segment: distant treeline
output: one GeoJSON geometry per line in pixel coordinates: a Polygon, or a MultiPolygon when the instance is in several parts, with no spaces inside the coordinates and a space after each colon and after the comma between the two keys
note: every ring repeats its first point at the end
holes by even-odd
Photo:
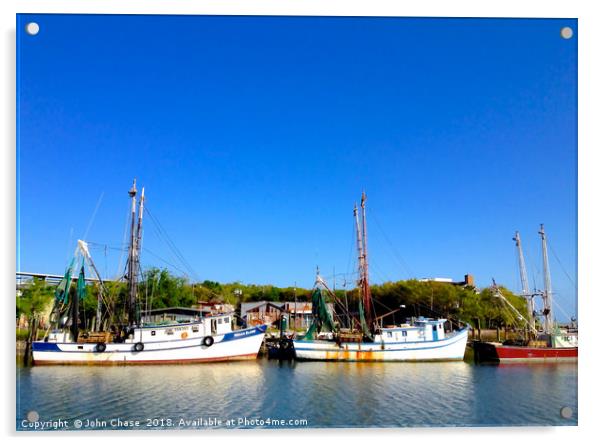
{"type": "MultiPolygon", "coordinates": [[[[427,282],[415,280],[404,280],[370,286],[377,316],[400,309],[383,320],[386,324],[403,322],[407,317],[418,316],[443,317],[491,328],[517,325],[517,318],[489,288],[478,291],[474,288],[439,282],[427,282]]],[[[192,283],[183,278],[177,277],[164,270],[154,268],[146,271],[139,285],[139,298],[141,310],[171,307],[189,307],[200,302],[225,302],[237,307],[243,302],[265,301],[293,301],[296,295],[297,301],[311,301],[312,289],[238,283],[221,283],[207,280],[201,283],[192,283]]],[[[17,318],[23,314],[27,317],[47,311],[53,300],[54,287],[36,279],[32,285],[24,289],[21,296],[17,298],[17,318]]],[[[117,317],[125,315],[125,303],[127,295],[127,284],[120,282],[107,282],[108,297],[113,307],[113,312],[117,317]]],[[[87,288],[86,296],[80,307],[82,314],[82,323],[87,325],[95,315],[99,286],[91,283],[87,288]]],[[[350,291],[336,290],[337,299],[342,302],[346,301],[350,311],[357,310],[358,293],[356,289],[350,291]]],[[[500,287],[503,294],[526,319],[527,307],[524,299],[515,295],[504,287],[500,287]]]]}

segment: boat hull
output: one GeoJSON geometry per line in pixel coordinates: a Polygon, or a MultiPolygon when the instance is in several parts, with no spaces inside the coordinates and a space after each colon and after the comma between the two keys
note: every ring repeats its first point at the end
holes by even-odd
{"type": "Polygon", "coordinates": [[[475,361],[480,362],[499,362],[503,363],[522,362],[570,362],[578,360],[578,347],[557,348],[547,347],[539,347],[519,346],[503,345],[499,343],[487,342],[473,342],[475,361]]]}
{"type": "Polygon", "coordinates": [[[384,362],[452,361],[458,361],[463,360],[465,352],[468,334],[468,330],[464,329],[445,339],[435,341],[370,343],[366,342],[358,343],[346,343],[338,344],[332,341],[311,340],[307,341],[299,340],[294,341],[295,355],[298,360],[327,361],[350,361],[365,362],[369,361],[384,362]]]}
{"type": "Polygon", "coordinates": [[[265,325],[253,328],[236,331],[214,337],[214,343],[210,346],[206,346],[197,338],[152,342],[145,343],[143,351],[134,351],[134,342],[116,343],[106,343],[106,349],[102,352],[97,351],[97,345],[93,343],[73,343],[33,342],[32,347],[34,365],[136,365],[159,364],[175,364],[213,362],[237,360],[251,360],[256,358],[265,334],[265,325]]]}

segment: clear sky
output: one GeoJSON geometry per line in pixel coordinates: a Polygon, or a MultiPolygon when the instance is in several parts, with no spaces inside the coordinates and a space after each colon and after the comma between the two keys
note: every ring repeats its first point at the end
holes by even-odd
{"type": "Polygon", "coordinates": [[[367,193],[370,265],[372,282],[427,277],[462,279],[465,273],[473,274],[479,287],[489,285],[492,278],[516,291],[520,290],[513,231],[521,231],[531,287],[543,288],[539,227],[544,222],[549,238],[553,290],[565,314],[557,310],[559,320],[575,314],[577,224],[577,21],[572,19],[481,19],[20,15],[17,23],[19,270],[62,274],[79,237],[108,247],[93,246],[92,253],[102,274],[117,275],[128,207],[127,192],[134,177],[146,190],[148,208],[191,267],[185,267],[162,240],[154,223],[147,217],[142,266],[166,267],[179,274],[195,272],[193,279],[312,286],[316,265],[325,277],[340,273],[336,286],[350,285],[354,264],[352,208],[364,189],[367,193]],[[35,20],[41,28],[33,37],[25,33],[25,24],[35,20]],[[559,31],[569,25],[575,33],[571,39],[562,38],[559,31]]]}

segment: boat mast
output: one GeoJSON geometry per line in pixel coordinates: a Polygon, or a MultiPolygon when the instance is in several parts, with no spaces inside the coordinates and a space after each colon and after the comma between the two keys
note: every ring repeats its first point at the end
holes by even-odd
{"type": "Polygon", "coordinates": [[[544,225],[541,223],[539,234],[541,235],[542,243],[543,264],[544,278],[544,291],[542,296],[543,300],[544,330],[546,334],[550,334],[553,329],[554,317],[553,319],[552,296],[552,291],[547,250],[547,240],[544,229],[544,225]]]}
{"type": "Polygon", "coordinates": [[[362,192],[361,204],[362,212],[362,230],[363,252],[364,259],[363,264],[363,284],[364,290],[363,294],[364,300],[364,305],[366,316],[366,321],[369,328],[372,332],[373,327],[372,324],[372,302],[369,282],[368,263],[367,233],[365,203],[367,198],[365,192],[362,192]]]}
{"type": "Polygon", "coordinates": [[[136,187],[136,180],[134,179],[132,187],[129,191],[129,195],[131,199],[131,227],[129,253],[128,264],[128,271],[127,275],[128,279],[128,285],[129,291],[127,308],[128,312],[128,321],[131,326],[136,323],[136,301],[137,283],[136,279],[137,275],[137,249],[136,245],[137,241],[136,228],[136,196],[137,192],[136,187]]]}
{"type": "Polygon", "coordinates": [[[363,300],[364,298],[364,288],[363,284],[364,272],[364,268],[363,266],[364,262],[363,245],[359,220],[357,203],[354,206],[354,216],[356,228],[356,232],[358,255],[358,275],[359,275],[357,283],[360,294],[360,299],[363,300]]]}
{"type": "Polygon", "coordinates": [[[142,224],[143,220],[145,197],[145,190],[143,186],[141,193],[138,210],[138,223],[136,232],[135,259],[135,265],[136,267],[134,275],[135,283],[134,303],[135,315],[135,321],[138,326],[140,323],[140,313],[138,305],[137,294],[137,281],[136,283],[137,273],[140,268],[140,253],[142,245],[142,224]]]}
{"type": "Polygon", "coordinates": [[[143,186],[141,193],[138,212],[138,223],[136,233],[137,236],[136,241],[136,257],[137,267],[139,267],[140,261],[140,253],[142,245],[142,227],[143,217],[145,198],[145,191],[143,186]]]}
{"type": "Polygon", "coordinates": [[[529,287],[528,278],[524,258],[520,236],[519,232],[517,230],[513,239],[517,248],[521,283],[522,287],[522,296],[526,299],[527,303],[528,311],[528,323],[531,330],[534,331],[535,329],[534,310],[535,312],[533,294],[531,294],[529,287]]]}
{"type": "Polygon", "coordinates": [[[363,243],[361,237],[361,233],[359,221],[357,203],[354,206],[354,217],[356,225],[356,235],[357,241],[358,259],[359,263],[358,264],[359,277],[358,284],[361,284],[361,280],[363,276],[363,263],[364,259],[363,250],[363,243]]]}

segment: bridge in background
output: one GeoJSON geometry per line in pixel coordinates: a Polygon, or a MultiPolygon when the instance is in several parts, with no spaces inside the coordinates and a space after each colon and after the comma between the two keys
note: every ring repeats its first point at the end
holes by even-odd
{"type": "MultiPolygon", "coordinates": [[[[31,284],[34,278],[41,279],[47,283],[52,285],[56,285],[60,282],[63,277],[63,275],[50,274],[46,273],[22,272],[16,271],[16,286],[18,290],[31,284]]],[[[98,278],[94,277],[85,277],[85,281],[88,283],[92,283],[99,282],[98,278]]],[[[71,280],[75,281],[78,279],[78,275],[74,275],[71,280]]],[[[102,282],[107,282],[116,281],[116,280],[107,279],[102,282]]]]}

